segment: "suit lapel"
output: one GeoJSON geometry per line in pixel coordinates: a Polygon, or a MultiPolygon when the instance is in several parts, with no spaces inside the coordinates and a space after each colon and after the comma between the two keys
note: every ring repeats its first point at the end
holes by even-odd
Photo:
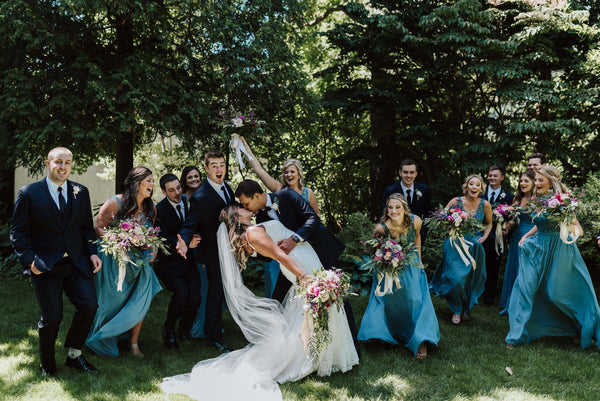
{"type": "Polygon", "coordinates": [[[60,215],[58,207],[50,194],[49,190],[48,185],[45,178],[38,182],[38,184],[41,196],[42,202],[47,209],[48,209],[49,213],[53,218],[57,224],[60,224],[60,215]]]}

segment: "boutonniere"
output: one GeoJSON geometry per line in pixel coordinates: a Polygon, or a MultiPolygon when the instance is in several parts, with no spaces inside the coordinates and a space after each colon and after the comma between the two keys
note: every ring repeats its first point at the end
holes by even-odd
{"type": "Polygon", "coordinates": [[[417,199],[421,198],[423,195],[421,191],[417,189],[415,192],[415,194],[417,197],[417,199]]]}
{"type": "Polygon", "coordinates": [[[74,199],[76,199],[77,195],[81,190],[81,187],[76,185],[74,185],[72,186],[73,194],[74,199]]]}
{"type": "Polygon", "coordinates": [[[272,202],[272,210],[274,210],[277,214],[279,210],[279,201],[278,197],[274,197],[273,201],[272,202]]]}
{"type": "Polygon", "coordinates": [[[504,199],[506,196],[507,195],[503,192],[499,195],[499,199],[504,199]]]}

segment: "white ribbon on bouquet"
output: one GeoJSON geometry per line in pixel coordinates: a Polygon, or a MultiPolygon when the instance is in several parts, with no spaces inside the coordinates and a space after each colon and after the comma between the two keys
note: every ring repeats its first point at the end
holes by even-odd
{"type": "Polygon", "coordinates": [[[244,145],[242,140],[238,134],[232,134],[231,139],[229,146],[232,151],[236,153],[236,158],[241,169],[245,169],[245,165],[241,154],[243,153],[247,156],[249,161],[254,160],[249,154],[244,145]]]}

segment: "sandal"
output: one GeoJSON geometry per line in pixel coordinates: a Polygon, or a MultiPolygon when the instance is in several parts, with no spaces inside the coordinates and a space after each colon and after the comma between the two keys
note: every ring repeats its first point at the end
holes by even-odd
{"type": "Polygon", "coordinates": [[[421,360],[422,360],[426,359],[428,355],[427,352],[427,345],[423,343],[419,346],[419,347],[418,351],[416,355],[416,359],[421,360]]]}
{"type": "Polygon", "coordinates": [[[144,356],[144,355],[139,348],[139,347],[137,343],[135,344],[131,344],[131,346],[130,353],[134,356],[138,358],[143,358],[144,356]]]}
{"type": "Polygon", "coordinates": [[[453,314],[451,320],[453,324],[458,325],[460,323],[461,319],[461,315],[457,314],[453,314]]]}

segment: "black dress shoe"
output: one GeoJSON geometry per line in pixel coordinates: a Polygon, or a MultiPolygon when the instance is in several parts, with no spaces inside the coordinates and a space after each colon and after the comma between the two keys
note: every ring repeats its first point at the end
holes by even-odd
{"type": "Polygon", "coordinates": [[[178,339],[183,342],[186,341],[192,340],[193,338],[190,332],[180,332],[178,335],[178,339]]]}
{"type": "Polygon", "coordinates": [[[76,358],[72,358],[68,357],[66,359],[65,366],[76,369],[82,372],[93,373],[97,373],[98,371],[92,364],[86,361],[82,354],[76,358]]]}
{"type": "Polygon", "coordinates": [[[231,348],[226,345],[222,344],[218,342],[212,342],[211,345],[221,352],[231,352],[232,350],[231,348]]]}
{"type": "Polygon", "coordinates": [[[42,366],[40,366],[40,370],[42,378],[43,377],[52,377],[56,376],[56,371],[54,370],[47,369],[42,366]]]}
{"type": "Polygon", "coordinates": [[[167,349],[179,349],[178,342],[176,338],[173,334],[165,334],[163,335],[164,341],[164,343],[167,349]]]}

